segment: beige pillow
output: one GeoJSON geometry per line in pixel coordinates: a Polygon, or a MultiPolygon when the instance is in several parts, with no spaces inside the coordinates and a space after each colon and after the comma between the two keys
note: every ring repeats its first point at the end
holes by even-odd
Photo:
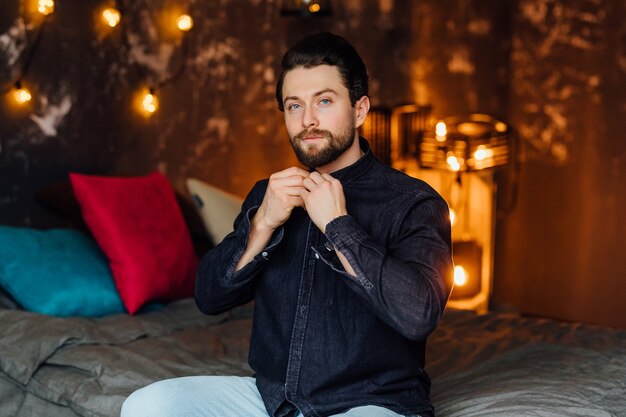
{"type": "Polygon", "coordinates": [[[239,197],[200,180],[193,178],[189,178],[186,182],[187,188],[192,197],[205,226],[214,244],[220,243],[226,235],[233,230],[233,222],[240,211],[243,200],[239,197]]]}

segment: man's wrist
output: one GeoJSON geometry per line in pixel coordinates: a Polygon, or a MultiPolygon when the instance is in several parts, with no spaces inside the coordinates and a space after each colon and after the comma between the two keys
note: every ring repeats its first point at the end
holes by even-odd
{"type": "Polygon", "coordinates": [[[257,215],[255,215],[251,223],[251,232],[256,234],[263,235],[272,235],[276,229],[269,226],[262,218],[257,215]]]}

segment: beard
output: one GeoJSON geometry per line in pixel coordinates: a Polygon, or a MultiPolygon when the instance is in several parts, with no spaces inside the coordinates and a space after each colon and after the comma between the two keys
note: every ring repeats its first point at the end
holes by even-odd
{"type": "Polygon", "coordinates": [[[352,123],[343,130],[335,134],[327,130],[317,129],[304,130],[300,132],[290,140],[292,146],[298,160],[307,167],[312,169],[324,166],[334,161],[342,155],[354,142],[356,130],[354,123],[352,123]],[[317,146],[316,145],[310,146],[304,142],[304,138],[308,136],[321,136],[325,138],[327,143],[325,145],[317,146]]]}

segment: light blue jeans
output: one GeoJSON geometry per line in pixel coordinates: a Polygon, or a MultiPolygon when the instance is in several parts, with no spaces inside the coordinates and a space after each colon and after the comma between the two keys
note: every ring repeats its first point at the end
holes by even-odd
{"type": "MultiPolygon", "coordinates": [[[[152,384],[136,391],[127,398],[122,407],[121,417],[269,417],[256,385],[255,379],[250,377],[222,376],[191,376],[164,380],[152,384]]],[[[403,417],[388,409],[376,406],[364,406],[354,408],[344,413],[338,414],[332,417],[403,417]]],[[[299,412],[297,416],[302,417],[299,412]]]]}

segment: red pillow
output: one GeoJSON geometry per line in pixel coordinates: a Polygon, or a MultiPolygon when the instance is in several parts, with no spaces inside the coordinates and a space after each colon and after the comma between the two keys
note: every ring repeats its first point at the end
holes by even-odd
{"type": "Polygon", "coordinates": [[[166,177],[156,172],[143,177],[104,177],[71,173],[70,178],[75,195],[81,207],[83,217],[102,250],[107,255],[119,294],[128,312],[132,314],[138,311],[146,302],[154,300],[166,301],[191,296],[193,292],[197,260],[190,237],[173,191],[166,177]]]}

